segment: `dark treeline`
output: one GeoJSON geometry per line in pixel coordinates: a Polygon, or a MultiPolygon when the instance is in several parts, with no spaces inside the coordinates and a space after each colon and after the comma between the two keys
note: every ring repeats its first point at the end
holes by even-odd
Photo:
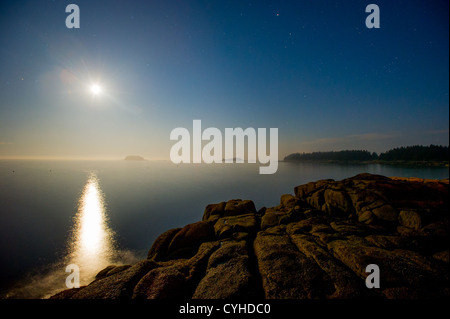
{"type": "Polygon", "coordinates": [[[435,145],[425,146],[416,145],[414,146],[395,148],[379,155],[378,159],[384,161],[449,161],[449,146],[439,146],[435,145]]]}
{"type": "Polygon", "coordinates": [[[363,150],[345,150],[343,151],[320,152],[306,153],[297,153],[288,155],[283,159],[286,161],[299,161],[303,160],[308,161],[314,160],[321,161],[365,161],[377,159],[378,157],[376,153],[371,153],[367,151],[363,150]]]}
{"type": "Polygon", "coordinates": [[[379,155],[376,153],[371,153],[366,150],[350,150],[326,152],[298,153],[290,154],[283,159],[286,161],[371,161],[375,160],[386,161],[449,161],[449,146],[435,146],[437,145],[424,146],[414,145],[416,146],[401,147],[392,149],[379,155]]]}

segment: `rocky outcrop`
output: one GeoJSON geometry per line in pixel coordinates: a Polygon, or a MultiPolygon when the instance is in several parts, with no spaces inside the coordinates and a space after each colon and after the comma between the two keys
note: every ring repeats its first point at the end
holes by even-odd
{"type": "Polygon", "coordinates": [[[164,232],[155,241],[146,259],[134,265],[122,266],[110,266],[100,271],[93,283],[84,287],[64,291],[51,297],[56,299],[103,298],[195,298],[206,299],[252,298],[325,299],[373,298],[388,299],[449,297],[449,181],[396,178],[367,174],[362,174],[341,181],[322,180],[295,187],[294,195],[286,194],[281,196],[279,205],[257,211],[252,201],[236,199],[206,206],[202,221],[164,232]],[[374,263],[380,268],[380,288],[367,288],[365,282],[367,275],[366,266],[374,263]]]}

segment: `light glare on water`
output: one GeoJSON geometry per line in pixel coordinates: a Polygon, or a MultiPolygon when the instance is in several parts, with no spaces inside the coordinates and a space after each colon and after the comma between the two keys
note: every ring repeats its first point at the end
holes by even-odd
{"type": "Polygon", "coordinates": [[[79,268],[79,286],[86,285],[93,281],[97,273],[108,265],[115,264],[132,263],[136,261],[136,256],[130,251],[117,250],[114,238],[114,233],[108,226],[106,203],[96,173],[90,172],[78,202],[78,207],[75,215],[72,229],[67,244],[67,249],[62,259],[47,267],[27,276],[6,294],[6,298],[47,298],[62,290],[66,289],[66,278],[70,275],[65,270],[67,265],[74,264],[79,268]]]}
{"type": "Polygon", "coordinates": [[[80,268],[81,284],[85,284],[91,281],[95,275],[100,270],[113,262],[114,254],[114,250],[113,231],[107,226],[106,209],[102,192],[100,188],[98,179],[95,173],[91,173],[85,186],[79,201],[78,211],[75,217],[75,226],[69,243],[70,249],[69,262],[75,264],[80,268]]]}

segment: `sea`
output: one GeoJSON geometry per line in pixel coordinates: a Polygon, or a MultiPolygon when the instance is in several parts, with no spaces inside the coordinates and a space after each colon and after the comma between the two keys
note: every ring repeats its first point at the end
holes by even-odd
{"type": "Polygon", "coordinates": [[[376,164],[347,164],[323,163],[279,162],[277,173],[270,175],[259,175],[259,164],[174,164],[169,161],[135,161],[113,160],[106,161],[32,160],[0,160],[0,298],[41,299],[78,284],[85,285],[92,281],[100,270],[111,264],[131,264],[146,257],[153,242],[164,231],[201,220],[206,205],[232,199],[252,199],[257,209],[279,205],[281,194],[293,194],[295,186],[322,179],[340,180],[362,173],[369,173],[391,176],[443,179],[449,177],[449,167],[406,167],[376,164]],[[75,270],[79,276],[74,278],[75,270]]]}

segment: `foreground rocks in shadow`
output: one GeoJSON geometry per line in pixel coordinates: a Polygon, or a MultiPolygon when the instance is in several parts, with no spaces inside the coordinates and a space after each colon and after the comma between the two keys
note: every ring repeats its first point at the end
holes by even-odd
{"type": "Polygon", "coordinates": [[[157,298],[162,299],[183,298],[216,299],[244,298],[333,299],[374,298],[400,299],[449,297],[449,181],[396,178],[367,174],[361,174],[341,181],[322,180],[295,187],[294,194],[283,194],[277,206],[256,210],[253,201],[236,199],[206,206],[202,221],[164,232],[155,241],[149,251],[147,259],[134,265],[110,266],[100,271],[93,283],[78,289],[65,290],[51,297],[56,299],[103,298],[109,299],[130,298],[157,298]],[[367,289],[365,281],[368,275],[365,268],[370,264],[377,264],[380,270],[380,288],[367,289]]]}
{"type": "Polygon", "coordinates": [[[318,298],[325,297],[330,289],[330,279],[326,272],[322,271],[312,258],[307,257],[296,248],[287,234],[284,233],[282,226],[259,233],[254,242],[255,251],[257,258],[259,271],[261,275],[265,297],[278,299],[282,298],[295,299],[318,298]]]}
{"type": "Polygon", "coordinates": [[[258,283],[253,270],[252,261],[248,244],[246,241],[226,241],[212,254],[209,260],[205,275],[199,283],[192,297],[198,299],[212,299],[235,298],[241,298],[258,297],[258,283]]]}

